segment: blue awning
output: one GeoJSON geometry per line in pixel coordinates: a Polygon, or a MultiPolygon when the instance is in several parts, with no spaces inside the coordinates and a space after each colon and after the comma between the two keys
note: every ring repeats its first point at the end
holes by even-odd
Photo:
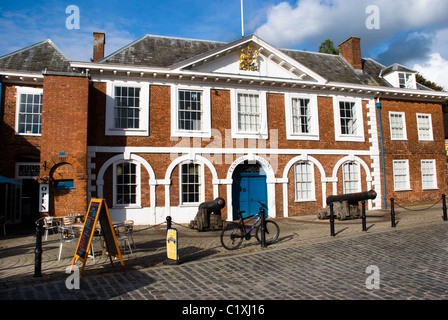
{"type": "Polygon", "coordinates": [[[11,179],[0,175],[0,183],[5,183],[17,185],[21,185],[21,183],[17,181],[11,179]]]}

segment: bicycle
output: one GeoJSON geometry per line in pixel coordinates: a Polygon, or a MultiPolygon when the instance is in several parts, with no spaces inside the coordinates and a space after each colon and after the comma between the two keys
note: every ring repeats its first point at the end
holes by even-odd
{"type": "MultiPolygon", "coordinates": [[[[254,215],[245,218],[241,215],[246,211],[237,211],[240,220],[235,228],[225,228],[222,232],[220,237],[222,246],[228,250],[235,250],[240,246],[244,239],[249,240],[251,239],[253,230],[256,229],[255,236],[257,241],[261,242],[261,216],[265,214],[265,210],[262,208],[267,208],[265,204],[260,201],[258,201],[261,205],[258,213],[254,215]],[[255,217],[256,217],[256,220],[251,227],[249,231],[246,232],[246,226],[244,222],[245,219],[249,219],[255,217]]],[[[279,237],[279,227],[274,221],[270,220],[265,221],[265,244],[268,245],[273,243],[277,241],[279,237]]]]}

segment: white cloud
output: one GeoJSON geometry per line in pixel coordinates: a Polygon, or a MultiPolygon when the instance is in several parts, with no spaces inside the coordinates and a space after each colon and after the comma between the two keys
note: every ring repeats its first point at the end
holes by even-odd
{"type": "Polygon", "coordinates": [[[259,27],[256,32],[260,37],[276,46],[297,46],[307,41],[319,44],[327,38],[331,38],[336,44],[343,41],[351,36],[360,36],[366,46],[375,46],[400,31],[409,31],[424,27],[435,27],[448,26],[448,19],[445,18],[448,11],[448,1],[444,0],[326,0],[319,1],[311,0],[300,0],[293,6],[286,2],[282,2],[268,9],[266,23],[259,27]],[[366,9],[370,4],[378,7],[380,15],[380,30],[367,30],[365,23],[370,14],[366,14],[366,9]]]}
{"type": "Polygon", "coordinates": [[[448,90],[448,76],[447,78],[448,70],[448,60],[444,59],[439,53],[434,53],[430,55],[430,59],[422,64],[415,64],[413,68],[415,70],[422,74],[426,79],[435,83],[440,86],[444,87],[445,91],[448,90]]]}

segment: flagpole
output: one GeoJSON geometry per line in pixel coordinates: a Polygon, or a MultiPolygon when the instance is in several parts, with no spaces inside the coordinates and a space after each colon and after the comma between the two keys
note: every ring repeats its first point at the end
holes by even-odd
{"type": "Polygon", "coordinates": [[[244,37],[244,21],[243,6],[243,0],[241,0],[241,23],[242,33],[242,37],[244,37]]]}

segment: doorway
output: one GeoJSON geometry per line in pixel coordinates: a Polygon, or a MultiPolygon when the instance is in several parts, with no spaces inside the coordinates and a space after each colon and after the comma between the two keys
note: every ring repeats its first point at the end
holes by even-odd
{"type": "Polygon", "coordinates": [[[247,160],[236,167],[232,177],[233,181],[232,192],[233,220],[239,219],[237,212],[240,211],[245,211],[242,217],[247,217],[258,213],[260,205],[257,201],[260,201],[267,205],[267,193],[266,174],[260,164],[256,163],[248,163],[247,160]]]}
{"type": "Polygon", "coordinates": [[[21,215],[22,213],[21,220],[22,224],[34,226],[35,222],[40,218],[39,207],[39,184],[33,179],[22,179],[21,207],[21,215]]]}

